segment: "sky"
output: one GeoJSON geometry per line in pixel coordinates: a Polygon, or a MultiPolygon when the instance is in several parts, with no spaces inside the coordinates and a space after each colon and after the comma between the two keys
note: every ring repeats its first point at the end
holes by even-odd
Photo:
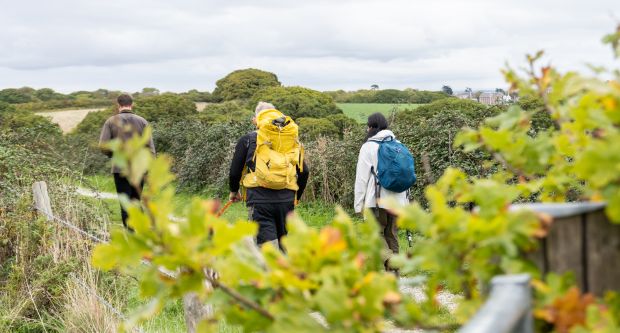
{"type": "Polygon", "coordinates": [[[587,64],[619,67],[608,46],[602,44],[600,40],[620,23],[620,0],[484,0],[287,0],[166,0],[39,0],[0,0],[0,88],[29,86],[36,88],[48,87],[63,92],[103,88],[133,92],[148,86],[175,93],[192,89],[213,91],[217,80],[236,69],[259,68],[277,74],[283,85],[308,87],[319,90],[347,90],[366,89],[375,83],[381,88],[440,90],[445,84],[457,91],[471,86],[475,91],[506,86],[500,71],[507,64],[516,68],[526,65],[525,55],[543,49],[546,55],[541,65],[550,63],[562,71],[576,70],[587,71],[587,64]]]}

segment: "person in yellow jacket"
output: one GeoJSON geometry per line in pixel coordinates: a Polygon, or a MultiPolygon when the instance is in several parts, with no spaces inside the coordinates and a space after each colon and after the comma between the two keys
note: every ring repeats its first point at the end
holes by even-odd
{"type": "Polygon", "coordinates": [[[241,184],[245,191],[245,199],[249,215],[249,219],[258,223],[259,227],[256,241],[259,245],[266,242],[273,242],[277,246],[282,247],[279,241],[281,237],[287,234],[286,223],[286,216],[294,210],[295,204],[302,195],[308,179],[309,171],[307,166],[303,159],[303,148],[298,138],[298,129],[294,121],[277,110],[271,103],[259,102],[255,110],[253,121],[258,129],[245,135],[238,140],[231,163],[229,175],[230,201],[238,201],[242,199],[240,190],[241,184]]]}

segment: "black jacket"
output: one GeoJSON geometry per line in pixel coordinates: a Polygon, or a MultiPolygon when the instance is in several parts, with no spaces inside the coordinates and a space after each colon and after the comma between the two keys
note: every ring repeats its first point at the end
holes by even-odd
{"type": "MultiPolygon", "coordinates": [[[[255,167],[253,159],[256,148],[256,144],[257,132],[251,132],[240,138],[236,145],[230,168],[229,177],[229,187],[231,192],[235,192],[239,191],[241,178],[245,167],[249,168],[253,172],[255,167]]],[[[261,203],[286,203],[293,202],[295,198],[295,191],[286,189],[280,190],[275,190],[261,187],[247,188],[247,196],[246,200],[248,204],[261,203]]],[[[299,188],[297,193],[298,200],[302,195],[307,183],[309,172],[307,165],[304,160],[303,173],[297,167],[297,184],[299,188]]]]}

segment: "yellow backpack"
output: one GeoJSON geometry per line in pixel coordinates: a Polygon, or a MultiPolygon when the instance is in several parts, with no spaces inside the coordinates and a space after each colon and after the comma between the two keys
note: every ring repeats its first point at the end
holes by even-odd
{"type": "Polygon", "coordinates": [[[247,188],[261,187],[278,190],[285,189],[298,191],[297,178],[297,167],[303,172],[303,148],[298,139],[298,127],[291,118],[274,109],[260,111],[257,117],[257,132],[256,149],[254,155],[255,171],[247,174],[243,177],[242,185],[247,188]]]}

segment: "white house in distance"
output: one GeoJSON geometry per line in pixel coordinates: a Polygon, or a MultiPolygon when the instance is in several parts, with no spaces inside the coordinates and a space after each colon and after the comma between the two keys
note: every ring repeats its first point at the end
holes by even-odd
{"type": "Polygon", "coordinates": [[[471,91],[466,91],[464,92],[459,92],[454,94],[457,98],[462,99],[468,99],[480,102],[480,103],[488,105],[494,105],[510,103],[513,99],[509,96],[501,92],[491,91],[484,91],[475,93],[471,91]]]}

